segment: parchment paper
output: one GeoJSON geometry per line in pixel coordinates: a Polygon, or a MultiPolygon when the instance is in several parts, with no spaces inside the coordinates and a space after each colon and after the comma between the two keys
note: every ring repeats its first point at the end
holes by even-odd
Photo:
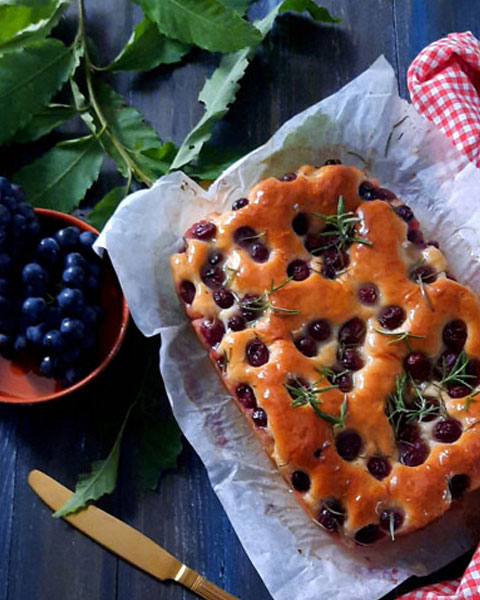
{"type": "MultiPolygon", "coordinates": [[[[480,293],[479,250],[480,171],[461,157],[444,137],[399,97],[393,69],[382,56],[368,70],[335,94],[289,120],[268,142],[233,165],[206,192],[179,171],[161,178],[150,190],[138,191],[124,200],[101,234],[97,246],[108,250],[136,324],[146,336],[161,334],[160,368],[176,419],[207,468],[211,483],[247,553],[275,600],[372,600],[379,598],[411,574],[425,574],[436,570],[470,548],[480,536],[475,511],[457,509],[424,530],[382,545],[380,550],[347,550],[313,523],[300,508],[242,416],[223,388],[189,325],[174,292],[168,259],[179,247],[184,230],[213,210],[223,210],[261,179],[291,171],[305,163],[321,164],[331,156],[365,169],[412,207],[428,237],[437,239],[448,257],[453,273],[480,293]]],[[[478,495],[473,494],[467,504],[478,506],[478,495]]]]}

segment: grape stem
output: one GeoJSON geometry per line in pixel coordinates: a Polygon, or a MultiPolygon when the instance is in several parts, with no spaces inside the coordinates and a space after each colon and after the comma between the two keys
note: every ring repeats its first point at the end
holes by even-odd
{"type": "Polygon", "coordinates": [[[104,133],[108,136],[125,163],[128,171],[127,184],[127,189],[129,190],[133,174],[134,176],[148,187],[152,187],[153,181],[138,167],[129,155],[127,150],[117,137],[112,132],[96,97],[93,86],[92,75],[92,71],[96,70],[91,61],[86,43],[85,20],[85,13],[83,0],[77,0],[79,15],[79,20],[78,31],[76,41],[81,44],[83,53],[86,81],[89,103],[92,107],[101,126],[101,130],[95,135],[99,139],[104,133]]]}

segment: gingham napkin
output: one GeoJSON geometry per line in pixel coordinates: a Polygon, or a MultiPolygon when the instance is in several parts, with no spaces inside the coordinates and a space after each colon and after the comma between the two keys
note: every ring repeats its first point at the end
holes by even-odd
{"type": "MultiPolygon", "coordinates": [[[[438,126],[459,150],[467,155],[471,162],[480,168],[480,42],[469,32],[451,34],[423,49],[412,63],[407,73],[408,85],[412,102],[417,111],[438,126]]],[[[401,596],[398,600],[460,600],[473,599],[480,600],[480,545],[462,578],[430,585],[401,596]]]]}
{"type": "Polygon", "coordinates": [[[480,168],[480,42],[469,32],[452,34],[427,46],[413,61],[408,71],[407,77],[412,103],[416,110],[439,127],[461,152],[465,153],[476,166],[480,168]]]}

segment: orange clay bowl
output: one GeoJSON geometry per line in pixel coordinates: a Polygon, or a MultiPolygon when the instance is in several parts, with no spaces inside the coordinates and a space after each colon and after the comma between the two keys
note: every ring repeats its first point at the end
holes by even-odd
{"type": "MultiPolygon", "coordinates": [[[[100,326],[98,346],[99,362],[98,366],[80,381],[69,387],[63,387],[58,380],[42,376],[30,366],[22,363],[16,363],[0,357],[0,402],[16,404],[33,404],[58,399],[82,388],[94,379],[98,374],[102,372],[118,351],[126,333],[129,317],[128,307],[122,293],[116,276],[107,255],[104,254],[100,288],[100,305],[103,311],[103,317],[100,326]]],[[[98,233],[96,229],[76,217],[53,210],[36,208],[35,212],[42,226],[42,233],[47,235],[67,226],[77,226],[80,230],[98,233]]]]}

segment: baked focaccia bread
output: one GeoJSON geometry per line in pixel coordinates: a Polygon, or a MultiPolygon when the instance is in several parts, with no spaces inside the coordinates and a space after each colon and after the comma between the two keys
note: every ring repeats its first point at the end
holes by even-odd
{"type": "Polygon", "coordinates": [[[435,241],[426,242],[411,209],[359,170],[331,161],[321,168],[302,166],[297,172],[259,182],[246,197],[235,200],[230,211],[209,216],[186,231],[184,247],[171,258],[174,281],[185,310],[225,384],[309,515],[328,531],[340,533],[362,545],[422,528],[443,513],[465,493],[480,486],[480,405],[476,396],[480,378],[480,304],[473,292],[448,274],[446,260],[435,241]]]}

